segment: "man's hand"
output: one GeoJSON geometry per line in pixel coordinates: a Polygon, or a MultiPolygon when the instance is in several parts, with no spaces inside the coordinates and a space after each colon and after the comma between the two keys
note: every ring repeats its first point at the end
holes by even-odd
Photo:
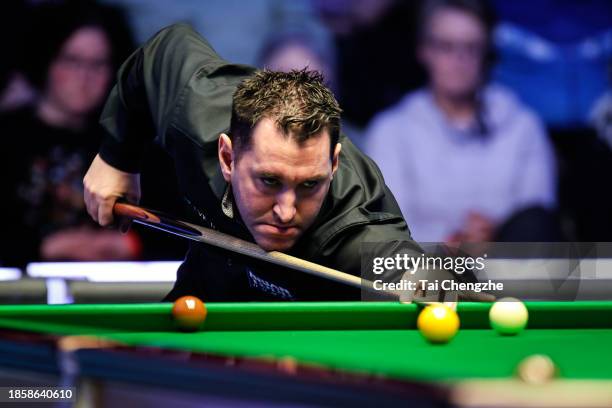
{"type": "Polygon", "coordinates": [[[137,204],[140,198],[140,175],[137,173],[128,173],[117,169],[108,164],[97,154],[84,178],[84,199],[89,215],[98,223],[102,226],[107,226],[113,223],[113,207],[115,203],[119,198],[123,198],[129,202],[137,204]]]}

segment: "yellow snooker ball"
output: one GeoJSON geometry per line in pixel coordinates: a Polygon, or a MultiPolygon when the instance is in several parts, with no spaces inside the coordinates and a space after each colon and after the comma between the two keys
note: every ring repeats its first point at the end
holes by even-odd
{"type": "Polygon", "coordinates": [[[435,343],[445,343],[451,340],[456,334],[460,325],[459,318],[456,312],[444,304],[432,304],[424,308],[419,315],[417,321],[417,327],[422,335],[430,342],[435,343]]]}
{"type": "Polygon", "coordinates": [[[528,320],[528,312],[526,306],[519,299],[508,297],[507,298],[503,298],[494,303],[489,312],[489,317],[492,328],[500,334],[505,335],[514,335],[519,333],[526,327],[528,320]]]}

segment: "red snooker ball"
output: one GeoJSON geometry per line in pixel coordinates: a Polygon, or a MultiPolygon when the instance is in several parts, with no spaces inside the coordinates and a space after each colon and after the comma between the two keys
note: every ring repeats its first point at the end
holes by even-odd
{"type": "Polygon", "coordinates": [[[175,301],[172,308],[172,315],[175,322],[179,329],[186,331],[196,331],[200,329],[206,318],[207,310],[203,302],[199,298],[192,296],[183,296],[175,301]]]}

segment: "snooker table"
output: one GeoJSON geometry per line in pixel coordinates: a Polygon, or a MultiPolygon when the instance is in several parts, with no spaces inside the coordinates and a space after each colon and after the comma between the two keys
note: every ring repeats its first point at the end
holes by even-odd
{"type": "Polygon", "coordinates": [[[196,402],[200,398],[229,402],[229,406],[246,401],[265,405],[394,406],[409,404],[421,406],[612,406],[612,301],[586,301],[582,302],[526,302],[530,315],[528,329],[516,336],[501,336],[489,328],[488,313],[491,303],[458,303],[461,330],[449,344],[437,345],[428,343],[415,328],[420,305],[389,302],[219,303],[207,303],[208,315],[203,330],[192,333],[179,332],[175,327],[171,314],[172,303],[72,305],[25,305],[0,307],[0,371],[5,373],[3,386],[22,386],[16,379],[34,375],[51,375],[64,385],[71,378],[78,394],[85,389],[93,400],[87,405],[112,406],[112,388],[129,385],[139,389],[140,395],[161,393],[154,401],[164,401],[169,392],[183,393],[196,402]],[[532,354],[546,354],[557,364],[557,378],[540,385],[526,384],[515,377],[517,366],[522,359],[532,354]]]}

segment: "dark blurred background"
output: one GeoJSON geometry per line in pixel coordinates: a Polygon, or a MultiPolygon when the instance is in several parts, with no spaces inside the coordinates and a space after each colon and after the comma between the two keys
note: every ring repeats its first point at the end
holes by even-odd
{"type": "MultiPolygon", "coordinates": [[[[121,60],[161,28],[179,21],[189,22],[226,60],[279,70],[307,67],[321,71],[344,109],[343,127],[346,134],[377,161],[397,198],[417,241],[489,240],[530,241],[612,241],[612,108],[612,2],[607,0],[469,1],[337,0],[190,0],[14,1],[1,3],[0,142],[3,220],[0,265],[23,267],[33,261],[73,261],[182,259],[186,244],[172,237],[135,227],[128,235],[94,226],[84,214],[81,181],[103,134],[96,121],[121,60]]],[[[143,170],[143,205],[180,215],[183,209],[170,160],[153,145],[143,170]]]]}

